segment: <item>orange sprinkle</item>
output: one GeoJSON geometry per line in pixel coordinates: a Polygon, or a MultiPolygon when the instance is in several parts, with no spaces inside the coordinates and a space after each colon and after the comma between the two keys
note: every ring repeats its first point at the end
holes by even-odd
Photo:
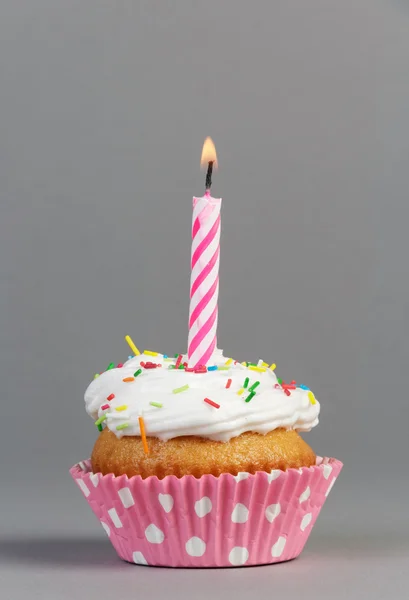
{"type": "Polygon", "coordinates": [[[145,428],[144,420],[142,416],[138,418],[139,421],[140,431],[144,450],[145,454],[149,454],[149,448],[147,442],[145,428]]]}
{"type": "Polygon", "coordinates": [[[133,377],[127,377],[123,379],[123,382],[131,382],[135,380],[135,378],[133,377]]]}

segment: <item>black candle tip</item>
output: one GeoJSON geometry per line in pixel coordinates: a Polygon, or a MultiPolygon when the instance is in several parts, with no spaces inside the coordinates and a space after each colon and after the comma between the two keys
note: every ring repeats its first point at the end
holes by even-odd
{"type": "Polygon", "coordinates": [[[211,189],[212,181],[212,174],[214,161],[209,161],[206,175],[206,179],[205,186],[206,190],[210,190],[211,189]]]}

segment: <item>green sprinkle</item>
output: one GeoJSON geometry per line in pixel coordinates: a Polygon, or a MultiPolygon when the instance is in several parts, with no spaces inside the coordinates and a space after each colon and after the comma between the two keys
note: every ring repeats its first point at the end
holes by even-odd
{"type": "Polygon", "coordinates": [[[178,358],[179,357],[179,353],[176,353],[174,356],[174,358],[178,358]]]}
{"type": "Polygon", "coordinates": [[[97,426],[98,429],[101,433],[103,430],[103,428],[101,424],[100,424],[98,425],[97,426]]]}
{"type": "Polygon", "coordinates": [[[245,402],[250,402],[252,398],[256,395],[256,392],[252,391],[247,397],[245,400],[245,402]]]}
{"type": "Polygon", "coordinates": [[[95,379],[99,377],[99,373],[95,373],[94,378],[95,379]]]}
{"type": "Polygon", "coordinates": [[[173,389],[172,392],[175,394],[182,392],[183,392],[189,389],[189,385],[187,384],[183,386],[178,388],[173,389]]]}
{"type": "Polygon", "coordinates": [[[181,364],[180,364],[178,368],[180,370],[185,369],[185,365],[181,364]]]}
{"type": "Polygon", "coordinates": [[[162,408],[163,405],[161,403],[153,402],[151,400],[150,405],[158,408],[162,408]]]}
{"type": "Polygon", "coordinates": [[[252,392],[258,387],[259,384],[260,386],[260,381],[257,381],[249,387],[249,391],[252,392]]]}
{"type": "Polygon", "coordinates": [[[247,362],[247,367],[252,366],[259,366],[255,363],[247,362]]]}
{"type": "Polygon", "coordinates": [[[277,381],[281,386],[282,382],[282,379],[278,378],[277,377],[277,381]]]}
{"type": "Polygon", "coordinates": [[[129,423],[123,423],[125,424],[121,424],[116,427],[116,431],[117,429],[118,431],[126,428],[129,427],[129,423]]]}
{"type": "Polygon", "coordinates": [[[249,383],[249,377],[246,377],[243,384],[243,388],[247,388],[249,383]]]}
{"type": "Polygon", "coordinates": [[[114,363],[110,363],[106,370],[107,370],[107,371],[112,369],[116,366],[115,365],[114,363]]]}
{"type": "Polygon", "coordinates": [[[138,369],[134,374],[134,378],[135,377],[139,376],[142,372],[142,369],[138,369]]]}
{"type": "Polygon", "coordinates": [[[231,370],[230,369],[230,367],[228,366],[218,366],[218,370],[221,371],[231,370]]]}
{"type": "Polygon", "coordinates": [[[98,427],[103,421],[107,419],[107,415],[105,414],[103,414],[96,422],[95,420],[95,425],[98,427]]]}

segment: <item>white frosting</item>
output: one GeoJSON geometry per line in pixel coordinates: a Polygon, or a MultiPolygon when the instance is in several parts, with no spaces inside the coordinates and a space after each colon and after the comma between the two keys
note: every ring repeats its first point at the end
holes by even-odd
{"type": "MultiPolygon", "coordinates": [[[[227,441],[236,436],[249,431],[265,434],[277,428],[294,429],[298,431],[308,431],[317,424],[320,407],[318,401],[311,403],[308,390],[299,388],[290,391],[291,395],[286,395],[277,382],[277,378],[271,369],[261,372],[254,371],[238,363],[229,365],[229,370],[210,371],[202,374],[167,368],[176,361],[167,361],[162,355],[152,356],[142,354],[127,361],[122,368],[114,368],[103,373],[90,384],[85,394],[86,411],[95,420],[106,414],[105,425],[118,436],[140,436],[139,417],[143,417],[146,434],[164,440],[187,435],[194,435],[220,441],[227,441]],[[240,396],[237,392],[242,388],[246,377],[250,378],[249,387],[256,381],[261,381],[251,402],[244,402],[250,393],[246,388],[240,396]],[[123,382],[124,378],[131,377],[140,367],[141,362],[161,363],[162,367],[153,369],[142,369],[142,373],[130,382],[123,382]],[[218,409],[204,402],[205,397],[220,405],[218,409]],[[179,393],[172,391],[187,384],[190,388],[179,393]],[[162,404],[161,408],[153,407],[150,402],[162,404]],[[228,378],[232,380],[230,388],[225,388],[228,378]],[[117,430],[117,426],[126,424],[126,428],[117,430]],[[110,401],[106,400],[112,393],[115,397],[110,401]],[[115,409],[122,406],[127,406],[120,412],[115,409]],[[108,404],[110,408],[100,409],[108,404]]],[[[221,351],[216,351],[210,365],[225,366],[226,360],[221,351]]]]}

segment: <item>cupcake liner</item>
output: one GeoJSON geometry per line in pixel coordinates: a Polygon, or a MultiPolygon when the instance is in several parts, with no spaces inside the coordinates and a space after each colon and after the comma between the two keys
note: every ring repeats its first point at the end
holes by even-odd
{"type": "Polygon", "coordinates": [[[285,561],[295,558],[301,553],[319,513],[342,467],[342,462],[332,458],[318,458],[315,466],[283,471],[232,474],[223,474],[217,478],[212,475],[204,475],[198,479],[192,476],[177,477],[168,476],[161,480],[153,476],[148,478],[93,474],[89,460],[83,461],[71,468],[70,472],[109,537],[119,556],[125,561],[144,565],[174,567],[225,567],[258,565],[285,561]]]}

